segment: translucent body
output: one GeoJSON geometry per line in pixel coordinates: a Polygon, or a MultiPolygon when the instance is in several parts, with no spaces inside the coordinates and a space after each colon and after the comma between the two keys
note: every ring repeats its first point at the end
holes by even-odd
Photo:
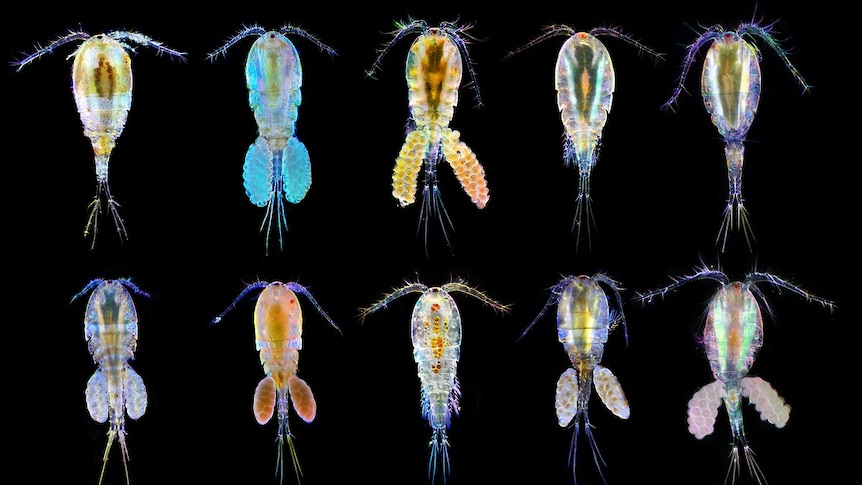
{"type": "Polygon", "coordinates": [[[295,27],[286,26],[277,31],[273,30],[267,31],[257,25],[243,29],[220,48],[209,55],[211,59],[220,54],[224,55],[229,47],[245,37],[252,35],[258,36],[248,52],[245,70],[246,84],[249,95],[249,104],[258,127],[258,138],[249,146],[243,167],[244,188],[251,203],[259,207],[266,207],[266,212],[261,228],[266,227],[266,248],[267,252],[274,217],[276,221],[280,249],[283,247],[283,231],[287,229],[284,199],[295,205],[303,200],[311,185],[311,166],[307,147],[295,136],[295,127],[301,102],[302,68],[297,50],[286,34],[296,34],[305,37],[330,54],[335,54],[334,50],[303,30],[295,27]]]}
{"type": "Polygon", "coordinates": [[[415,39],[408,52],[405,71],[408,90],[408,101],[411,117],[411,126],[397,158],[392,178],[393,195],[402,207],[415,203],[419,170],[424,167],[424,175],[420,224],[424,223],[427,244],[427,218],[438,218],[448,245],[444,217],[451,224],[439,194],[437,178],[438,164],[443,158],[450,164],[463,189],[478,208],[483,209],[490,198],[484,170],[473,151],[460,138],[460,132],[449,127],[458,101],[458,90],[461,84],[463,69],[466,64],[475,85],[475,78],[462,35],[471,26],[456,26],[445,21],[438,27],[431,28],[423,21],[413,21],[407,24],[400,24],[392,40],[380,54],[369,72],[370,76],[378,69],[380,61],[393,44],[407,34],[418,31],[420,35],[415,39]]]}
{"type": "Polygon", "coordinates": [[[684,284],[701,279],[711,279],[719,282],[720,286],[708,303],[702,343],[715,381],[699,389],[688,403],[688,431],[699,440],[713,432],[719,406],[723,403],[727,412],[733,438],[730,467],[727,476],[735,481],[739,473],[739,448],[742,448],[747,467],[751,476],[761,484],[765,483],[765,478],[748,444],[743,427],[742,402],[744,397],[754,404],[762,419],[780,428],[788,422],[790,408],[768,382],[748,374],[763,343],[763,320],[759,298],[767,309],[765,299],[756,284],[767,283],[788,290],[810,301],[814,301],[832,309],[833,303],[810,294],[785,280],[768,273],[751,273],[742,281],[731,282],[723,272],[703,268],[693,275],[673,279],[674,283],[663,288],[639,294],[640,301],[650,301],[657,295],[664,295],[684,284]]]}
{"type": "Polygon", "coordinates": [[[575,244],[579,244],[581,228],[585,225],[588,233],[594,221],[590,205],[590,177],[597,160],[597,155],[604,127],[611,109],[615,87],[615,72],[609,52],[597,36],[611,36],[627,42],[657,58],[661,58],[661,54],[638,42],[618,29],[608,28],[595,28],[587,32],[579,32],[567,25],[551,25],[546,28],[544,33],[517,50],[510,52],[509,57],[551,37],[562,36],[568,37],[558,52],[554,73],[554,83],[557,94],[557,103],[565,133],[564,161],[566,166],[575,166],[579,174],[579,185],[573,229],[577,227],[579,233],[575,244]]]}
{"type": "Polygon", "coordinates": [[[793,75],[806,91],[809,87],[770,32],[772,24],[764,27],[753,23],[743,23],[734,31],[726,31],[721,25],[715,25],[705,30],[688,48],[679,82],[673,94],[663,107],[671,106],[682,91],[686,77],[697,53],[704,44],[711,43],[704,60],[701,77],[701,93],[706,110],[725,143],[725,156],[728,173],[729,195],[716,242],[720,241],[722,252],[726,246],[728,232],[732,229],[742,230],[750,250],[754,241],[753,234],[743,202],[742,191],[742,174],[744,155],[744,141],[756,114],[761,94],[761,84],[760,51],[745,38],[759,39],[767,43],[779,55],[793,75]]]}
{"type": "Polygon", "coordinates": [[[255,347],[259,352],[261,364],[266,375],[258,384],[255,391],[252,410],[257,422],[262,425],[268,423],[275,412],[278,417],[278,445],[277,472],[281,482],[283,478],[283,444],[287,442],[298,481],[302,474],[289,427],[289,402],[295,411],[308,424],[316,417],[316,403],[312,391],[305,381],[297,376],[299,352],[302,348],[302,332],[303,318],[296,292],[304,294],[325,319],[340,333],[340,329],[322,309],[307,289],[295,282],[284,283],[259,281],[248,285],[227,309],[214,319],[212,323],[217,323],[243,298],[251,291],[263,288],[257,299],[254,311],[255,347]]]}
{"type": "Polygon", "coordinates": [[[449,464],[447,431],[451,423],[451,416],[458,413],[460,392],[456,373],[462,337],[462,322],[460,312],[449,292],[463,292],[501,311],[506,310],[507,306],[493,300],[478,290],[459,282],[451,282],[438,287],[430,287],[418,282],[405,286],[390,293],[369,308],[362,310],[361,319],[366,318],[370,314],[386,306],[392,301],[409,293],[422,293],[414,306],[411,318],[411,340],[421,386],[421,402],[422,414],[433,431],[430,442],[429,475],[433,482],[439,470],[445,482],[449,472],[449,464]]]}
{"type": "Polygon", "coordinates": [[[92,289],[84,316],[84,337],[88,344],[89,351],[98,367],[88,381],[85,392],[87,408],[93,420],[100,423],[108,422],[109,426],[99,483],[102,482],[110,450],[115,439],[119,441],[127,485],[129,480],[127,463],[129,456],[125,438],[125,414],[136,421],[145,413],[147,405],[147,392],[142,379],[128,362],[134,358],[138,334],[138,317],[132,297],[127,288],[137,293],[148,296],[128,279],[110,280],[97,279],[88,283],[83,290],[73,297],[73,301],[92,289]]]}
{"type": "Polygon", "coordinates": [[[47,53],[66,43],[80,41],[80,45],[73,54],[72,79],[72,90],[83,127],[84,135],[90,140],[94,155],[97,192],[93,201],[84,233],[86,238],[92,228],[94,246],[103,194],[121,240],[126,239],[127,235],[124,223],[117,209],[118,205],[112,197],[108,182],[109,161],[117,140],[122,133],[131,107],[133,80],[131,62],[128,51],[133,49],[124,42],[131,41],[183,59],[184,54],[164,46],[159,42],[139,33],[122,31],[115,31],[91,36],[84,32],[71,32],[13,64],[20,68],[47,53]]]}
{"type": "Polygon", "coordinates": [[[555,408],[559,425],[574,428],[569,461],[575,483],[577,483],[576,468],[577,441],[582,422],[597,466],[604,480],[602,469],[604,463],[593,436],[588,411],[593,384],[601,401],[617,417],[627,420],[630,415],[630,408],[620,383],[611,371],[600,364],[609,333],[616,324],[622,323],[627,338],[627,331],[618,284],[602,273],[591,276],[567,276],[551,288],[551,295],[544,307],[522,334],[521,339],[553,304],[557,304],[557,327],[558,337],[572,365],[562,373],[557,384],[555,398],[555,408]],[[612,310],[601,284],[608,286],[614,294],[617,310],[612,310]]]}

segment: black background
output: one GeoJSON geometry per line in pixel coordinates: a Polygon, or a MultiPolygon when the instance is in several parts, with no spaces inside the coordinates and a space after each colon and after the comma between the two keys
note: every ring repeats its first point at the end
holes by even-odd
{"type": "MultiPolygon", "coordinates": [[[[416,295],[400,299],[361,324],[356,314],[407,279],[435,286],[459,278],[512,307],[504,316],[461,294],[454,295],[462,311],[461,412],[451,426],[451,483],[533,482],[572,483],[566,463],[571,433],[555,424],[552,392],[568,360],[556,339],[552,309],[521,342],[516,339],[546,302],[549,288],[565,275],[606,272],[623,285],[630,345],[616,332],[608,342],[603,363],[618,376],[632,407],[630,420],[617,420],[594,396],[590,414],[611,484],[636,483],[648,478],[677,483],[723,483],[730,438],[725,412],[720,411],[715,433],[699,442],[686,432],[685,405],[695,390],[713,380],[696,338],[714,283],[697,282],[646,308],[631,300],[636,291],[657,287],[705,262],[738,280],[754,268],[778,274],[839,305],[834,314],[785,291],[763,286],[775,316],[766,316],[765,343],[751,372],[771,382],[793,408],[788,426],[775,430],[748,407],[744,418],[749,440],[770,483],[779,485],[804,476],[841,474],[848,466],[836,437],[851,436],[853,400],[846,396],[855,322],[845,317],[859,263],[845,249],[856,213],[849,169],[858,157],[841,128],[856,122],[852,68],[855,45],[841,36],[853,26],[826,2],[798,6],[771,2],[705,2],[698,6],[659,2],[576,4],[571,2],[481,7],[464,3],[342,8],[320,2],[306,5],[268,3],[199,9],[143,4],[59,11],[32,4],[3,15],[1,54],[12,60],[78,26],[91,34],[121,29],[140,32],[189,54],[185,64],[141,46],[133,56],[134,92],[131,113],[111,159],[110,182],[130,239],[122,245],[106,216],[94,248],[81,235],[95,187],[91,149],[82,131],[70,88],[71,44],[17,71],[3,70],[6,160],[3,232],[7,255],[4,397],[13,445],[7,463],[36,482],[97,483],[107,427],[90,420],[82,393],[94,367],[81,332],[86,298],[69,301],[90,279],[130,277],[153,298],[136,297],[140,335],[133,365],[147,384],[150,405],[141,420],[127,422],[132,484],[221,482],[231,476],[245,483],[275,484],[275,425],[258,426],[250,410],[254,386],[263,375],[254,346],[251,297],[240,304],[218,327],[207,325],[250,281],[277,280],[304,283],[343,330],[341,337],[305,303],[305,332],[299,372],[316,394],[319,415],[312,424],[291,420],[306,483],[425,483],[429,429],[420,417],[419,388],[407,327],[416,295]],[[407,114],[404,62],[413,35],[394,45],[376,79],[364,76],[399,19],[475,22],[470,50],[484,106],[476,107],[471,90],[462,87],[452,126],[476,153],[486,172],[492,198],[484,210],[474,208],[447,167],[441,167],[441,192],[455,226],[450,255],[435,230],[427,257],[416,231],[419,206],[399,207],[391,194],[391,169],[403,139],[407,114]],[[304,28],[339,51],[332,59],[303,38],[293,37],[305,71],[296,133],[310,151],[314,183],[302,203],[288,206],[285,248],[266,255],[259,227],[264,212],[247,201],[240,178],[244,154],[257,134],[243,78],[245,55],[254,39],[244,39],[214,64],[204,58],[245,24],[276,28],[286,23],[304,28]],[[719,23],[730,29],[753,17],[770,23],[813,90],[805,94],[776,54],[762,42],[763,94],[746,146],[743,191],[758,245],[752,254],[736,232],[726,253],[718,254],[714,242],[727,192],[723,144],[698,95],[702,48],[674,112],[659,109],[674,87],[685,48],[705,26],[719,23]],[[615,25],[667,56],[659,64],[620,40],[604,37],[616,68],[616,90],[591,188],[598,231],[590,251],[576,251],[572,224],[578,173],[562,163],[562,132],[553,89],[554,62],[565,37],[551,39],[508,59],[503,57],[557,22],[582,30],[615,25]]],[[[601,483],[583,437],[577,463],[579,483],[601,483]]],[[[120,454],[113,449],[104,483],[123,483],[120,454]]],[[[296,481],[288,466],[284,483],[296,481]]]]}

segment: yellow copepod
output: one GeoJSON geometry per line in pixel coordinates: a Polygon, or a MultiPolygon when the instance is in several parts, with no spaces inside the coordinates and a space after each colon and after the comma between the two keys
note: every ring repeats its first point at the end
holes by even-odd
{"type": "Polygon", "coordinates": [[[254,311],[255,342],[265,374],[255,390],[252,410],[258,423],[262,425],[268,423],[276,410],[278,417],[278,449],[276,469],[280,482],[283,481],[283,444],[287,442],[298,482],[302,474],[289,426],[289,401],[298,415],[308,424],[316,418],[316,402],[308,384],[297,376],[299,352],[302,348],[302,313],[296,293],[302,293],[331,325],[341,333],[340,329],[305,287],[295,282],[283,283],[279,281],[270,282],[259,281],[246,286],[227,309],[213,319],[212,324],[217,323],[251,291],[264,287],[258,297],[254,311]]]}
{"type": "Polygon", "coordinates": [[[84,233],[86,238],[93,229],[93,246],[98,229],[98,216],[101,212],[101,197],[104,196],[121,240],[127,239],[126,229],[108,185],[108,171],[109,161],[117,140],[123,131],[131,105],[133,80],[129,51],[134,50],[124,42],[130,41],[185,60],[183,53],[167,47],[161,43],[137,32],[115,31],[94,35],[79,31],[69,33],[38,49],[21,60],[13,63],[19,70],[29,63],[69,42],[82,41],[73,55],[72,89],[86,137],[90,140],[94,154],[97,191],[91,207],[84,233]]]}
{"type": "Polygon", "coordinates": [[[109,426],[99,483],[101,485],[113,440],[119,441],[127,485],[129,483],[128,466],[129,455],[125,438],[125,412],[131,418],[137,420],[145,413],[147,405],[147,393],[142,378],[129,364],[136,350],[138,333],[138,316],[129,289],[138,294],[150,297],[128,279],[118,279],[114,280],[94,279],[72,298],[72,302],[92,289],[84,315],[84,335],[89,351],[98,367],[88,381],[85,393],[87,408],[93,420],[100,423],[108,422],[109,426]]]}
{"type": "Polygon", "coordinates": [[[425,21],[414,20],[406,24],[398,23],[393,39],[382,51],[367,74],[371,77],[380,67],[380,61],[397,41],[414,31],[420,33],[411,46],[406,61],[406,77],[411,126],[397,158],[392,178],[393,195],[402,207],[415,203],[419,170],[424,167],[424,177],[420,218],[420,228],[424,224],[425,243],[427,248],[428,218],[437,218],[442,226],[444,238],[449,246],[444,219],[451,225],[451,220],[446,212],[438,189],[437,174],[438,164],[443,158],[450,164],[463,189],[479,209],[484,208],[490,199],[484,169],[471,149],[460,138],[460,132],[449,127],[458,99],[458,90],[461,84],[463,68],[466,64],[477,98],[477,104],[482,105],[474,73],[463,36],[473,25],[458,25],[443,21],[439,27],[429,27],[425,21]]]}

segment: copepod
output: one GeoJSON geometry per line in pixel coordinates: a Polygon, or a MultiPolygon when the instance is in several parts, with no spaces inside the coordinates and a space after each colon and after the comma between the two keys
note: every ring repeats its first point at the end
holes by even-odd
{"type": "Polygon", "coordinates": [[[438,218],[447,246],[451,247],[444,218],[451,228],[452,223],[442,202],[438,187],[438,163],[444,158],[452,168],[463,189],[480,210],[488,204],[489,194],[484,169],[471,148],[460,140],[460,132],[449,127],[456,106],[464,68],[469,72],[478,105],[482,103],[474,71],[467,49],[467,37],[472,25],[459,25],[449,22],[442,22],[439,27],[429,27],[425,21],[414,20],[408,23],[396,23],[398,28],[393,34],[393,39],[382,50],[367,75],[372,77],[381,67],[380,62],[393,45],[408,34],[420,32],[408,51],[405,69],[410,115],[406,137],[395,163],[392,178],[392,194],[403,208],[415,202],[419,170],[424,167],[424,176],[419,228],[424,227],[424,238],[427,252],[428,219],[438,218]]]}
{"type": "Polygon", "coordinates": [[[609,36],[628,42],[639,50],[660,59],[664,56],[616,28],[594,28],[589,31],[578,31],[566,25],[552,25],[545,28],[545,32],[505,57],[509,57],[552,37],[561,36],[569,37],[559,50],[554,71],[554,82],[557,95],[557,104],[564,130],[564,166],[577,168],[579,175],[578,191],[573,229],[577,228],[576,247],[579,243],[581,230],[585,226],[589,239],[590,227],[594,222],[591,206],[590,177],[596,163],[604,127],[611,109],[615,87],[615,70],[608,50],[598,37],[609,36]]]}
{"type": "Polygon", "coordinates": [[[309,424],[316,418],[316,402],[308,384],[297,376],[299,352],[302,348],[302,335],[303,317],[296,293],[304,294],[322,316],[341,334],[341,330],[317,302],[307,288],[295,282],[284,283],[277,281],[271,282],[259,281],[247,285],[227,308],[212,320],[212,324],[216,324],[247,295],[256,289],[263,288],[257,299],[254,311],[255,345],[260,355],[261,364],[266,375],[258,384],[255,390],[252,409],[257,422],[262,425],[268,423],[276,410],[278,417],[278,447],[276,469],[279,480],[283,482],[283,445],[286,440],[298,482],[302,474],[289,426],[289,402],[302,420],[309,424]]]}
{"type": "Polygon", "coordinates": [[[740,24],[736,30],[726,30],[720,25],[714,25],[705,30],[687,49],[678,83],[671,97],[663,104],[663,108],[671,107],[684,89],[685,80],[699,50],[706,44],[711,42],[703,63],[701,78],[701,92],[705,107],[725,144],[725,156],[728,173],[729,195],[716,241],[724,252],[730,229],[742,231],[750,251],[753,250],[754,237],[742,195],[742,176],[745,140],[755,116],[760,98],[762,77],[760,64],[761,52],[752,42],[759,38],[775,51],[801,86],[804,92],[810,88],[779,43],[771,34],[774,23],[764,26],[749,22],[740,24]]]}
{"type": "Polygon", "coordinates": [[[582,420],[584,430],[589,442],[595,462],[604,482],[602,467],[605,463],[598,449],[591,427],[588,411],[593,384],[600,399],[613,414],[622,419],[629,419],[630,407],[618,379],[610,370],[600,364],[610,331],[621,323],[627,343],[628,333],[618,284],[606,275],[600,273],[592,276],[567,276],[551,288],[551,295],[542,310],[527,327],[518,339],[523,338],[526,334],[552,305],[557,304],[557,334],[572,365],[561,374],[556,386],[555,406],[559,427],[574,427],[568,461],[577,484],[576,465],[577,442],[582,420]],[[615,311],[609,304],[608,297],[601,284],[607,285],[613,293],[617,308],[615,311]]]}
{"type": "Polygon", "coordinates": [[[336,51],[305,30],[292,26],[284,26],[278,30],[266,30],[259,26],[250,26],[241,30],[221,47],[207,56],[212,61],[220,54],[224,56],[231,46],[248,36],[257,36],[247,55],[245,73],[250,105],[258,128],[258,135],[247,151],[243,167],[244,188],[251,203],[259,207],[267,207],[260,231],[266,230],[265,248],[268,253],[270,235],[275,218],[280,248],[284,248],[282,232],[288,228],[283,200],[296,204],[303,200],[311,185],[311,167],[308,149],[295,135],[299,106],[302,100],[301,89],[303,79],[301,62],[296,48],[287,35],[299,35],[309,40],[326,53],[334,56],[336,51]]]}
{"type": "Polygon", "coordinates": [[[145,413],[147,406],[147,392],[141,376],[131,367],[129,361],[134,358],[138,335],[138,315],[129,290],[143,296],[150,297],[128,279],[105,280],[94,279],[72,298],[72,302],[92,289],[84,316],[84,335],[91,356],[98,367],[88,381],[85,394],[87,408],[93,420],[100,423],[108,422],[107,442],[103,456],[99,484],[102,483],[110,450],[115,440],[119,442],[127,485],[130,481],[128,471],[129,454],[126,442],[125,414],[136,421],[145,413]]]}
{"type": "Polygon", "coordinates": [[[86,137],[90,140],[94,154],[97,192],[90,206],[90,210],[83,236],[88,236],[92,227],[93,247],[98,229],[98,217],[101,213],[103,195],[121,240],[128,239],[125,225],[119,214],[118,205],[111,194],[108,182],[109,161],[117,140],[123,131],[131,105],[133,81],[130,52],[135,50],[127,41],[156,49],[158,53],[165,53],[185,61],[183,53],[167,47],[160,42],[137,32],[120,31],[91,35],[84,32],[72,32],[60,37],[44,47],[39,46],[36,51],[13,63],[19,70],[29,63],[67,43],[80,41],[78,48],[68,57],[73,57],[72,76],[72,90],[86,137]]]}
{"type": "Polygon", "coordinates": [[[411,318],[411,335],[414,359],[417,365],[421,388],[421,405],[422,415],[432,430],[432,437],[429,442],[430,454],[428,465],[428,474],[433,484],[439,470],[445,483],[450,471],[447,431],[450,427],[452,415],[459,412],[460,387],[456,374],[462,336],[462,321],[460,312],[450,292],[462,292],[500,311],[508,311],[508,306],[493,300],[482,292],[462,282],[450,282],[438,287],[429,287],[420,282],[414,282],[393,291],[371,306],[362,310],[360,317],[363,321],[371,313],[387,306],[392,301],[409,293],[422,293],[414,306],[411,318]]]}
{"type": "Polygon", "coordinates": [[[781,429],[789,421],[790,407],[769,382],[748,374],[763,343],[764,332],[762,310],[770,312],[765,297],[757,285],[764,283],[788,290],[810,301],[817,302],[830,309],[834,308],[834,303],[811,294],[784,279],[769,273],[752,272],[742,281],[731,281],[723,272],[702,268],[694,274],[673,279],[674,283],[659,289],[637,294],[640,302],[648,302],[658,295],[662,296],[689,282],[704,279],[716,280],[720,286],[708,302],[704,329],[701,339],[712,374],[715,380],[697,390],[689,401],[687,413],[688,430],[698,441],[713,432],[719,406],[724,404],[729,420],[732,436],[731,461],[726,477],[734,483],[740,472],[739,448],[742,448],[745,462],[750,475],[761,485],[766,483],[764,474],[755,459],[744,432],[742,399],[747,398],[760,414],[761,419],[781,429]]]}

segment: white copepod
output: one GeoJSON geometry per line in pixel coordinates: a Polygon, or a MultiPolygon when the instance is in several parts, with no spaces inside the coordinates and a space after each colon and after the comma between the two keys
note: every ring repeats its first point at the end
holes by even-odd
{"type": "Polygon", "coordinates": [[[724,272],[702,268],[694,274],[674,279],[674,283],[660,289],[638,294],[640,302],[648,302],[658,295],[664,295],[687,283],[702,279],[716,280],[720,286],[708,303],[702,342],[715,381],[700,388],[688,403],[687,419],[689,432],[699,440],[713,432],[719,406],[723,403],[728,415],[733,439],[730,465],[726,476],[734,482],[739,474],[739,450],[741,446],[749,474],[761,485],[767,482],[750,448],[743,429],[742,398],[747,398],[760,414],[762,419],[781,429],[789,419],[790,408],[769,383],[761,378],[748,375],[763,341],[763,326],[762,309],[769,312],[769,307],[763,294],[756,285],[766,283],[793,292],[809,301],[814,301],[833,310],[834,303],[818,297],[779,277],[768,273],[752,272],[742,281],[731,282],[724,272]]]}
{"type": "Polygon", "coordinates": [[[72,302],[92,289],[84,316],[84,335],[89,351],[98,367],[87,383],[85,394],[88,412],[94,421],[101,423],[108,422],[109,426],[99,481],[101,485],[113,440],[119,441],[127,485],[129,483],[128,466],[129,454],[127,449],[124,413],[128,413],[130,418],[137,420],[145,413],[147,405],[147,392],[141,376],[130,366],[129,361],[134,358],[138,335],[138,316],[129,290],[143,296],[150,297],[128,279],[105,280],[94,279],[72,298],[72,302]]]}
{"type": "Polygon", "coordinates": [[[245,70],[246,83],[249,94],[249,104],[258,127],[258,138],[249,146],[243,167],[244,188],[251,203],[259,207],[267,207],[260,231],[266,230],[265,248],[268,253],[270,234],[274,217],[278,229],[279,247],[283,248],[282,232],[288,228],[283,200],[296,204],[302,201],[311,185],[311,165],[307,148],[296,136],[295,132],[299,106],[301,102],[302,68],[298,52],[287,35],[299,35],[309,40],[325,52],[335,56],[335,50],[304,30],[297,27],[287,25],[278,30],[266,30],[259,26],[246,27],[231,38],[221,47],[207,56],[211,61],[220,54],[224,56],[231,46],[247,36],[258,36],[248,52],[245,70]]]}
{"type": "Polygon", "coordinates": [[[390,302],[409,293],[422,293],[413,309],[411,320],[411,335],[414,359],[417,365],[421,388],[421,405],[422,413],[432,430],[432,437],[429,443],[430,453],[428,473],[433,483],[439,470],[445,483],[450,470],[449,464],[447,431],[450,425],[452,415],[459,412],[460,389],[456,373],[462,336],[461,314],[450,292],[462,292],[500,311],[508,311],[508,306],[493,300],[482,292],[461,282],[450,282],[438,287],[429,287],[419,281],[393,291],[371,306],[362,310],[360,317],[363,321],[371,313],[387,306],[390,302]]]}
{"type": "Polygon", "coordinates": [[[255,345],[260,354],[260,360],[266,375],[258,384],[254,394],[253,412],[258,423],[262,425],[268,423],[277,409],[278,419],[278,447],[276,469],[279,480],[283,482],[283,444],[287,442],[298,482],[302,474],[289,426],[289,401],[300,418],[308,424],[315,419],[317,407],[311,389],[305,381],[297,376],[299,352],[302,348],[302,335],[303,317],[296,293],[302,293],[328,322],[341,334],[341,330],[317,302],[307,288],[295,282],[273,282],[260,281],[247,285],[227,308],[212,320],[212,324],[216,324],[250,292],[260,288],[264,288],[258,296],[254,311],[255,345]]]}
{"type": "Polygon", "coordinates": [[[774,22],[764,27],[751,22],[740,24],[736,30],[726,30],[720,25],[714,25],[705,30],[688,48],[683,62],[681,75],[671,97],[663,104],[663,108],[671,107],[683,90],[687,75],[700,48],[707,43],[712,42],[703,63],[701,79],[701,92],[706,109],[724,142],[729,186],[729,195],[715,244],[720,242],[721,252],[725,250],[728,233],[731,229],[742,230],[750,251],[754,241],[753,233],[743,201],[742,192],[742,175],[745,139],[756,113],[761,93],[761,51],[745,38],[761,39],[776,52],[806,92],[810,87],[771,33],[774,22]]]}
{"type": "Polygon", "coordinates": [[[554,78],[558,108],[565,131],[564,138],[564,163],[566,167],[575,166],[579,173],[579,181],[573,230],[577,228],[576,247],[579,243],[581,230],[585,226],[589,239],[590,227],[594,222],[591,209],[590,178],[596,163],[603,130],[611,109],[615,87],[615,70],[608,50],[598,37],[609,36],[628,42],[639,50],[662,60],[663,55],[637,41],[617,28],[594,28],[589,31],[577,31],[568,25],[551,25],[545,28],[545,32],[521,47],[509,53],[507,58],[552,37],[568,36],[559,51],[554,71],[554,78]]]}
{"type": "Polygon", "coordinates": [[[439,27],[429,27],[425,21],[414,20],[408,23],[396,23],[398,29],[393,34],[393,38],[380,53],[367,75],[372,77],[379,68],[381,60],[397,41],[409,34],[419,32],[408,53],[405,67],[410,115],[407,135],[395,163],[392,179],[393,195],[402,207],[415,203],[419,167],[425,168],[420,215],[420,228],[424,226],[424,237],[427,251],[428,218],[437,218],[441,225],[446,243],[450,247],[444,217],[451,227],[452,223],[442,202],[438,187],[438,164],[443,158],[450,164],[463,189],[479,209],[484,208],[490,199],[484,169],[470,147],[460,140],[460,132],[449,127],[458,99],[458,90],[461,84],[463,68],[467,67],[476,95],[477,105],[482,105],[473,67],[467,49],[465,37],[472,25],[459,25],[443,21],[439,27]]]}
{"type": "Polygon", "coordinates": [[[135,50],[127,41],[156,49],[160,54],[165,53],[183,60],[185,54],[165,46],[161,43],[137,32],[113,31],[107,33],[92,35],[82,32],[72,32],[60,37],[44,47],[38,46],[36,51],[13,63],[19,70],[29,63],[67,43],[81,41],[80,46],[68,57],[73,57],[72,78],[72,90],[84,130],[84,134],[90,141],[94,152],[97,193],[92,203],[84,233],[87,238],[92,227],[94,247],[98,228],[98,217],[102,210],[101,199],[103,194],[121,240],[128,239],[124,223],[118,212],[118,205],[111,194],[108,182],[109,161],[117,140],[123,131],[131,105],[133,80],[129,51],[135,50]]]}
{"type": "Polygon", "coordinates": [[[605,463],[593,437],[588,411],[592,384],[600,399],[613,414],[622,419],[629,419],[630,407],[618,379],[610,370],[600,364],[610,331],[621,323],[627,343],[628,334],[618,283],[601,273],[592,276],[567,276],[551,288],[551,295],[541,311],[522,333],[519,340],[528,332],[552,305],[557,304],[557,327],[558,337],[572,365],[564,371],[557,382],[555,400],[555,406],[559,426],[574,428],[570,451],[569,462],[575,483],[577,484],[576,465],[577,442],[582,421],[598,470],[604,482],[602,467],[605,463]],[[601,284],[608,286],[614,294],[617,311],[609,306],[608,297],[601,284]]]}

